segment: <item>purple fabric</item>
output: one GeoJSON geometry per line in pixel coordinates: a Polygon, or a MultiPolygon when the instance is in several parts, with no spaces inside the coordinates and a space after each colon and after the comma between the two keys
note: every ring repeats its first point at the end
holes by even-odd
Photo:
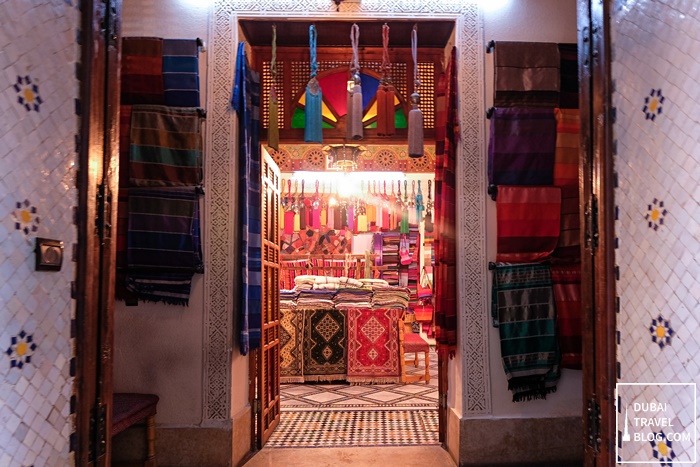
{"type": "Polygon", "coordinates": [[[553,180],[556,140],[556,119],[553,109],[537,108],[495,108],[491,121],[488,167],[489,183],[495,185],[553,185],[553,180]]]}

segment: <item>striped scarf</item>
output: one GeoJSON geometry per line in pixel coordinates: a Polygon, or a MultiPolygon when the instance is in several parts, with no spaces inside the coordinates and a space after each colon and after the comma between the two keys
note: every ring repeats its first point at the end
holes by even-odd
{"type": "Polygon", "coordinates": [[[494,327],[498,327],[501,343],[501,350],[503,365],[514,402],[535,399],[544,399],[548,393],[556,391],[556,384],[560,375],[560,353],[556,333],[556,314],[549,264],[518,264],[498,263],[493,273],[492,306],[491,311],[494,327]]]}

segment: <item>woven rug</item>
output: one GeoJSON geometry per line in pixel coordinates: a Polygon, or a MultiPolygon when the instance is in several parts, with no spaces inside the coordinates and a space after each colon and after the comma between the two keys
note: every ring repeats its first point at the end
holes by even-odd
{"type": "Polygon", "coordinates": [[[280,383],[290,383],[303,382],[303,358],[302,354],[303,346],[303,311],[284,309],[280,309],[281,318],[280,323],[280,383]]]}
{"type": "Polygon", "coordinates": [[[351,383],[376,383],[383,384],[400,382],[400,375],[398,337],[398,321],[402,310],[385,308],[376,309],[366,308],[348,308],[347,312],[348,326],[348,358],[347,381],[351,383]]]}
{"type": "Polygon", "coordinates": [[[305,381],[328,381],[345,380],[347,371],[346,314],[344,310],[321,310],[305,309],[304,314],[304,335],[303,372],[305,381]]]}
{"type": "MultiPolygon", "coordinates": [[[[438,409],[438,361],[437,352],[432,348],[430,355],[430,369],[431,381],[427,384],[423,381],[405,384],[400,383],[388,384],[350,384],[345,382],[335,383],[294,383],[281,385],[281,412],[313,411],[384,410],[407,410],[438,409]]],[[[406,375],[421,375],[425,373],[424,361],[421,357],[417,368],[410,364],[406,365],[406,375]]]]}
{"type": "Polygon", "coordinates": [[[438,422],[438,410],[405,410],[403,411],[387,411],[297,412],[283,412],[278,426],[267,442],[266,447],[341,447],[364,446],[394,446],[439,444],[438,432],[435,428],[438,422]]]}

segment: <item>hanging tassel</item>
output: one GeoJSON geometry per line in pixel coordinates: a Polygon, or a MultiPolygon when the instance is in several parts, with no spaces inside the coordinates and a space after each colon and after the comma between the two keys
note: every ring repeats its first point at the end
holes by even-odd
{"type": "Polygon", "coordinates": [[[429,178],[428,183],[428,199],[426,207],[426,212],[424,218],[425,223],[424,226],[424,230],[427,232],[433,232],[434,226],[432,215],[433,205],[431,194],[432,186],[432,182],[429,178]]]}
{"type": "Polygon", "coordinates": [[[353,55],[350,65],[351,78],[348,83],[347,114],[346,122],[347,130],[346,134],[348,139],[359,140],[363,138],[363,125],[362,121],[363,111],[363,103],[358,51],[359,47],[359,25],[353,24],[351,28],[351,32],[350,36],[353,55]]]}
{"type": "Polygon", "coordinates": [[[377,134],[380,136],[390,136],[394,134],[395,128],[395,90],[391,82],[391,65],[388,46],[389,38],[389,26],[385,23],[382,28],[383,52],[382,75],[376,96],[377,106],[377,134]]]}
{"type": "Polygon", "coordinates": [[[315,26],[312,24],[309,29],[310,45],[310,58],[311,78],[308,83],[306,89],[305,114],[306,119],[305,124],[304,141],[322,143],[323,136],[322,131],[322,94],[320,86],[316,77],[318,70],[318,66],[316,56],[316,41],[317,35],[315,26]]]}
{"type": "Polygon", "coordinates": [[[272,82],[270,91],[269,112],[268,135],[268,146],[274,150],[278,150],[279,142],[279,121],[278,98],[275,86],[277,76],[276,57],[276,26],[272,25],[272,55],[270,67],[272,82]]]}
{"type": "Polygon", "coordinates": [[[423,118],[422,113],[418,107],[420,103],[420,96],[418,92],[421,84],[418,78],[417,45],[417,25],[414,25],[412,32],[412,53],[414,64],[414,92],[410,95],[410,100],[412,108],[409,113],[408,124],[408,155],[412,158],[419,158],[424,156],[424,149],[423,118]]]}

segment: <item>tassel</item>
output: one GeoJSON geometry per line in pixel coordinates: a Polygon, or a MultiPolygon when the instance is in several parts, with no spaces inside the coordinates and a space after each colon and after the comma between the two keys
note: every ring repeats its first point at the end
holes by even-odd
{"type": "Polygon", "coordinates": [[[382,28],[383,51],[382,76],[376,95],[377,107],[377,134],[380,136],[393,136],[395,129],[395,90],[391,83],[391,65],[388,46],[389,38],[389,26],[385,23],[382,28]]]}
{"type": "Polygon", "coordinates": [[[363,111],[363,103],[358,52],[359,44],[359,25],[353,24],[351,28],[351,32],[350,36],[353,55],[350,65],[351,79],[348,83],[347,114],[346,121],[347,130],[346,135],[348,139],[359,140],[363,138],[363,125],[362,121],[363,111]]]}
{"type": "Polygon", "coordinates": [[[417,92],[421,84],[418,78],[417,45],[417,27],[415,24],[412,33],[412,52],[414,64],[414,92],[410,95],[410,100],[412,108],[409,113],[408,124],[408,155],[412,158],[418,158],[423,157],[424,153],[423,117],[422,113],[418,107],[420,103],[420,96],[417,92]]]}
{"type": "Polygon", "coordinates": [[[310,57],[311,78],[308,83],[306,89],[305,114],[305,124],[304,141],[322,143],[323,138],[322,127],[322,92],[316,76],[318,71],[318,66],[316,58],[316,27],[312,24],[309,29],[310,43],[310,57]]]}
{"type": "Polygon", "coordinates": [[[386,116],[385,109],[386,90],[384,85],[380,84],[376,93],[377,109],[377,116],[376,120],[377,124],[377,134],[380,136],[387,136],[387,120],[386,116]]]}
{"type": "Polygon", "coordinates": [[[293,234],[295,230],[298,230],[298,215],[293,212],[295,211],[286,211],[284,214],[284,234],[293,234]]]}
{"type": "Polygon", "coordinates": [[[278,98],[274,84],[276,81],[277,74],[276,61],[276,26],[272,25],[272,55],[270,69],[272,79],[272,83],[270,91],[269,112],[268,135],[268,146],[274,150],[278,150],[279,142],[279,121],[278,98]]]}
{"type": "Polygon", "coordinates": [[[419,158],[424,156],[423,150],[424,152],[423,118],[421,110],[418,108],[419,96],[417,93],[412,93],[411,98],[412,108],[409,113],[408,126],[408,155],[412,158],[419,158]]]}

